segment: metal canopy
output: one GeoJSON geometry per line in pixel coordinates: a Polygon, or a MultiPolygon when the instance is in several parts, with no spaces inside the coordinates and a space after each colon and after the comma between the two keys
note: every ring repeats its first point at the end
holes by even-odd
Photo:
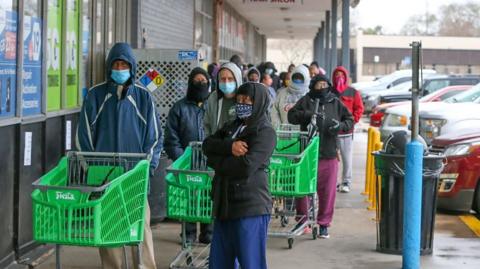
{"type": "MultiPolygon", "coordinates": [[[[321,25],[321,21],[325,21],[325,11],[331,10],[331,0],[226,0],[234,9],[258,28],[260,33],[265,34],[267,38],[296,39],[313,39],[321,25]]],[[[360,0],[351,0],[351,6],[356,6],[360,0]]],[[[338,7],[338,19],[341,19],[341,9],[338,7]]],[[[341,0],[337,3],[341,6],[341,0]]]]}

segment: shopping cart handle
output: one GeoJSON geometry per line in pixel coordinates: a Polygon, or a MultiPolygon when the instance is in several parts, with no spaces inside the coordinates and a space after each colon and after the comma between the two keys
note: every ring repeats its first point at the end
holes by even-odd
{"type": "Polygon", "coordinates": [[[41,179],[38,179],[32,183],[32,185],[34,189],[38,189],[42,191],[51,190],[66,190],[64,189],[73,190],[77,190],[83,193],[101,192],[108,188],[112,182],[108,182],[105,184],[101,186],[96,187],[84,186],[56,186],[46,185],[40,184],[41,179]]]}

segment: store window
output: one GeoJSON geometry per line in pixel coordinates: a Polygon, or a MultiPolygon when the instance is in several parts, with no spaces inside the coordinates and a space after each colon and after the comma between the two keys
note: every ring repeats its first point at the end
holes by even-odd
{"type": "Polygon", "coordinates": [[[24,38],[23,61],[23,81],[22,104],[22,115],[27,116],[36,115],[42,113],[42,40],[42,8],[40,0],[25,0],[24,7],[24,15],[23,32],[24,38]]]}
{"type": "Polygon", "coordinates": [[[17,64],[16,66],[17,52],[17,20],[18,18],[16,1],[0,0],[0,118],[11,117],[15,116],[16,108],[16,73],[17,64]]]}
{"type": "Polygon", "coordinates": [[[47,111],[53,111],[60,110],[61,106],[61,51],[62,53],[61,47],[62,33],[61,29],[62,21],[62,1],[58,0],[48,1],[48,13],[47,36],[47,111]]]}
{"type": "Polygon", "coordinates": [[[79,85],[79,69],[78,67],[79,63],[78,59],[79,45],[78,38],[79,28],[79,0],[67,0],[66,13],[66,31],[65,46],[66,44],[64,64],[66,70],[66,108],[73,108],[78,107],[79,91],[78,93],[79,85]]]}

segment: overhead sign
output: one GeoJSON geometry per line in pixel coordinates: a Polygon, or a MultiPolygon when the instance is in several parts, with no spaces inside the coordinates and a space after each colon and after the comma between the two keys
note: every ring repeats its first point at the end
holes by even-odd
{"type": "Polygon", "coordinates": [[[165,78],[156,70],[152,68],[150,68],[140,79],[140,81],[148,90],[152,92],[156,90],[162,86],[165,82],[165,78]]]}

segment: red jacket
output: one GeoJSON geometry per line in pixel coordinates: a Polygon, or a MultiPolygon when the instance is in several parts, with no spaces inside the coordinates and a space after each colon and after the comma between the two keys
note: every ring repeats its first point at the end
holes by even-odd
{"type": "MultiPolygon", "coordinates": [[[[333,86],[335,90],[337,95],[353,116],[355,123],[358,123],[361,118],[363,114],[364,110],[363,102],[360,94],[357,90],[349,86],[342,91],[336,84],[335,79],[335,73],[338,71],[343,72],[347,81],[348,81],[348,71],[344,67],[340,66],[333,71],[332,76],[333,86]]],[[[348,132],[345,133],[353,133],[353,128],[348,132]]]]}

